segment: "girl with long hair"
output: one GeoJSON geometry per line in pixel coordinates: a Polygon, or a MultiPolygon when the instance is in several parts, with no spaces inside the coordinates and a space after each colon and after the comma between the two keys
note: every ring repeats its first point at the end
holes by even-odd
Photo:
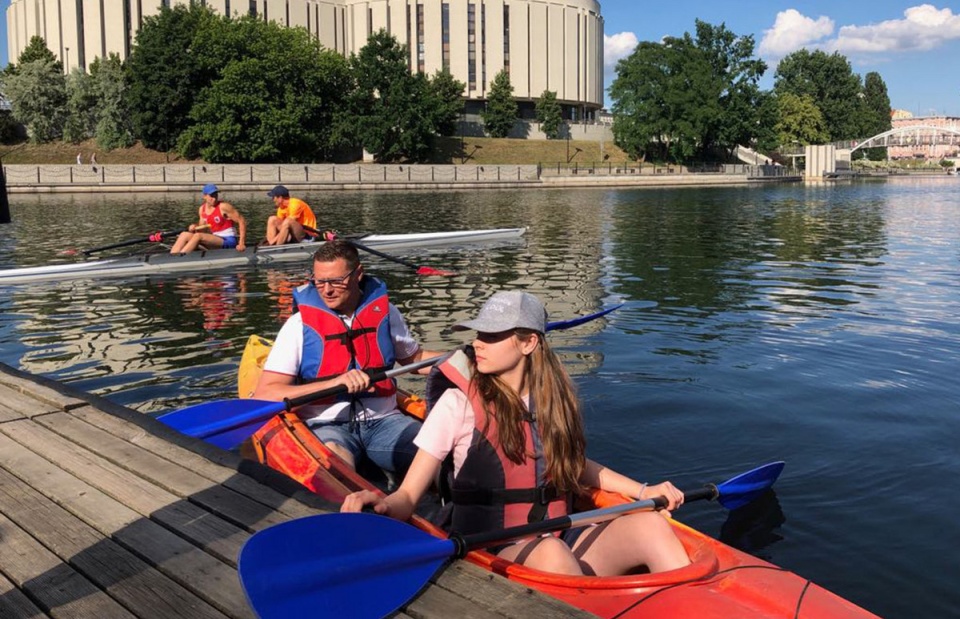
{"type": "MultiPolygon", "coordinates": [[[[597,488],[641,499],[665,496],[670,511],[683,504],[683,494],[669,481],[647,486],[586,458],[584,430],[577,396],[571,379],[545,340],[546,312],[537,297],[521,291],[496,292],[484,305],[476,319],[456,325],[455,329],[476,330],[472,356],[460,350],[436,368],[447,386],[428,416],[415,442],[419,450],[399,489],[385,498],[367,490],[348,495],[340,511],[351,512],[370,506],[375,512],[406,521],[447,462],[452,462],[452,484],[447,497],[452,503],[452,529],[464,534],[513,526],[569,513],[574,495],[587,488],[597,488]]],[[[644,565],[651,573],[680,568],[690,563],[686,553],[665,517],[653,511],[629,514],[605,523],[569,530],[561,534],[530,538],[487,549],[500,557],[548,572],[605,576],[622,574],[644,565]]]]}

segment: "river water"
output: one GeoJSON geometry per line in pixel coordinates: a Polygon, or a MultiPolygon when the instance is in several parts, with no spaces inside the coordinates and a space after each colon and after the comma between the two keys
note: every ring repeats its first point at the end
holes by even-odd
{"type": "MultiPolygon", "coordinates": [[[[537,190],[442,193],[315,193],[306,195],[323,227],[381,233],[524,226],[530,229],[522,242],[405,251],[401,256],[416,263],[458,271],[454,278],[418,277],[406,268],[370,257],[366,267],[387,280],[396,302],[426,347],[445,350],[465,341],[449,324],[472,313],[493,290],[521,287],[543,297],[553,319],[570,318],[619,302],[625,305],[607,319],[550,335],[581,388],[591,456],[644,481],[669,479],[686,488],[724,479],[774,459],[788,462],[774,494],[750,508],[731,513],[711,504],[690,504],[676,514],[685,522],[810,579],[885,617],[958,617],[960,478],[960,385],[956,378],[960,357],[960,182],[947,177],[833,185],[653,190],[537,190]]],[[[237,362],[249,334],[274,335],[290,311],[290,289],[303,281],[307,262],[218,273],[55,282],[0,288],[0,362],[62,381],[149,414],[234,395],[237,362]]],[[[10,196],[14,224],[0,226],[0,268],[76,260],[60,252],[144,236],[154,230],[178,228],[195,217],[199,195],[129,195],[117,196],[10,196]]],[[[273,206],[264,195],[239,193],[224,196],[248,216],[254,240],[273,206]]]]}

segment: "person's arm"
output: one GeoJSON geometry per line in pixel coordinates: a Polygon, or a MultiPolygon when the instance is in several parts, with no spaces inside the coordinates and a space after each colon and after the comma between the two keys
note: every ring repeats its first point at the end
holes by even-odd
{"type": "Polygon", "coordinates": [[[404,521],[410,518],[420,500],[435,479],[440,469],[441,461],[422,449],[419,449],[400,487],[393,493],[385,497],[368,490],[356,492],[347,496],[341,507],[341,512],[359,512],[367,505],[376,513],[404,521]]]}
{"type": "Polygon", "coordinates": [[[236,247],[237,251],[242,251],[245,249],[246,227],[246,220],[232,204],[220,202],[221,210],[229,219],[237,224],[238,228],[238,242],[236,247]]]}
{"type": "Polygon", "coordinates": [[[579,480],[583,486],[600,488],[600,489],[637,499],[645,499],[663,496],[668,500],[668,510],[672,510],[682,505],[684,499],[683,494],[669,480],[655,485],[650,485],[636,481],[587,458],[584,470],[579,480]]]}
{"type": "MultiPolygon", "coordinates": [[[[397,356],[397,360],[400,365],[406,365],[445,354],[444,352],[426,350],[422,349],[413,337],[402,315],[396,307],[391,303],[389,307],[391,331],[397,356]]],[[[424,375],[429,374],[430,367],[424,367],[415,372],[424,375]]]]}
{"type": "Polygon", "coordinates": [[[207,225],[202,215],[203,206],[198,208],[198,223],[194,224],[190,224],[188,227],[188,231],[192,233],[197,231],[197,229],[201,227],[207,225]]]}

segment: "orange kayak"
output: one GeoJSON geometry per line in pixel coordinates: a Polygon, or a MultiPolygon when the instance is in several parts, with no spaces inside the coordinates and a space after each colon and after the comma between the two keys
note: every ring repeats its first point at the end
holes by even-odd
{"type": "MultiPolygon", "coordinates": [[[[681,569],[655,574],[634,574],[615,577],[569,576],[547,573],[504,560],[484,551],[471,551],[466,560],[523,585],[537,590],[601,617],[654,617],[729,618],[733,617],[770,618],[867,618],[875,615],[791,572],[737,550],[676,521],[670,520],[692,563],[681,569]]],[[[362,489],[381,492],[321,444],[295,414],[285,413],[273,419],[253,437],[253,446],[260,461],[289,476],[331,502],[338,503],[349,493],[362,489]]],[[[589,509],[627,502],[626,498],[599,491],[584,499],[589,509]]],[[[447,534],[423,518],[414,517],[412,525],[444,539],[447,534]]],[[[402,402],[412,414],[422,413],[423,401],[413,395],[402,402]]]]}

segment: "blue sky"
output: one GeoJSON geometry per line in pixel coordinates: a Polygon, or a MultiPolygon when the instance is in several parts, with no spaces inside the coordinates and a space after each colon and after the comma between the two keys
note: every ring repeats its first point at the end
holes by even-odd
{"type": "Polygon", "coordinates": [[[850,60],[854,71],[862,76],[871,71],[879,72],[887,85],[892,106],[919,115],[941,115],[960,116],[960,11],[943,3],[933,4],[895,0],[845,1],[806,0],[802,2],[722,0],[714,2],[641,2],[637,0],[601,0],[601,11],[605,21],[605,74],[607,85],[613,80],[616,61],[630,53],[638,41],[658,41],[665,36],[677,36],[694,31],[696,18],[714,24],[723,23],[737,35],[754,35],[757,54],[767,62],[769,68],[760,85],[771,89],[777,61],[784,56],[803,47],[831,52],[838,51],[850,60]]]}
{"type": "MultiPolygon", "coordinates": [[[[802,47],[839,52],[849,57],[856,73],[879,72],[887,85],[893,107],[908,110],[917,115],[945,114],[960,117],[960,12],[943,3],[935,4],[890,0],[806,0],[802,3],[777,0],[720,0],[712,2],[692,1],[601,0],[601,12],[605,20],[606,85],[613,79],[615,62],[629,53],[639,40],[659,41],[663,36],[677,36],[693,31],[696,18],[715,24],[723,23],[737,35],[754,35],[758,53],[770,66],[762,84],[765,89],[772,86],[776,62],[785,55],[802,47]]],[[[6,18],[0,20],[0,66],[7,65],[6,18]]],[[[4,13],[11,0],[0,0],[4,13]]]]}

